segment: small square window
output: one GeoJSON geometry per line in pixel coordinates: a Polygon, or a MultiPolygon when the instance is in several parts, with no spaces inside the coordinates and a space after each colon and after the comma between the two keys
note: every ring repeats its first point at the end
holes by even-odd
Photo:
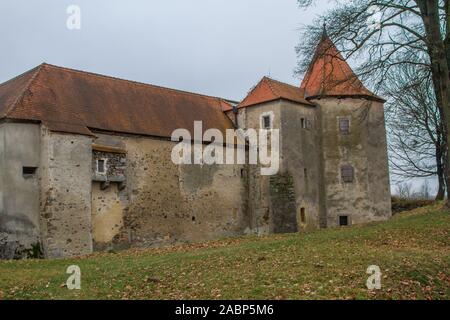
{"type": "Polygon", "coordinates": [[[348,165],[345,165],[341,167],[341,175],[343,182],[348,183],[350,183],[354,181],[354,169],[352,166],[348,165]]]}
{"type": "Polygon", "coordinates": [[[271,127],[271,119],[270,115],[267,115],[262,117],[263,127],[265,129],[270,129],[271,127]]]}
{"type": "Polygon", "coordinates": [[[27,178],[31,177],[35,175],[37,171],[37,167],[23,167],[22,173],[23,177],[27,178]]]}
{"type": "Polygon", "coordinates": [[[339,129],[341,134],[349,134],[350,132],[350,120],[347,118],[340,118],[339,121],[339,129]]]}
{"type": "Polygon", "coordinates": [[[97,159],[97,166],[96,170],[98,174],[106,174],[106,159],[97,159]]]}
{"type": "Polygon", "coordinates": [[[345,215],[341,215],[343,216],[339,216],[339,226],[348,226],[349,224],[349,217],[345,215]]]}

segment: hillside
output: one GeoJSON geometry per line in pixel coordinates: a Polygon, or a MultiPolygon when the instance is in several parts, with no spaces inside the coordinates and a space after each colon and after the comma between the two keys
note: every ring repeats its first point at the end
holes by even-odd
{"type": "Polygon", "coordinates": [[[116,253],[101,253],[78,259],[56,260],[0,261],[0,299],[325,299],[450,299],[450,213],[442,211],[437,205],[400,214],[385,223],[378,223],[339,229],[332,229],[300,234],[278,235],[263,237],[246,237],[160,249],[133,250],[116,253]],[[378,265],[382,272],[382,289],[372,292],[367,290],[365,284],[368,277],[366,270],[369,265],[378,265]],[[63,285],[69,276],[65,271],[69,265],[78,265],[81,269],[81,290],[69,290],[63,285]]]}

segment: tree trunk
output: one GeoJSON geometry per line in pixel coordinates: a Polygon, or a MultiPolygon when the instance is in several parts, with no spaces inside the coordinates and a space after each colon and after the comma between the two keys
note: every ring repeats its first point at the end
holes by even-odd
{"type": "Polygon", "coordinates": [[[438,185],[438,191],[435,200],[438,201],[444,200],[445,196],[445,179],[444,170],[442,162],[443,159],[440,148],[442,147],[442,143],[440,145],[436,147],[436,163],[437,167],[438,185]]]}
{"type": "MultiPolygon", "coordinates": [[[[426,40],[431,63],[431,68],[433,76],[433,80],[436,84],[436,90],[438,93],[442,106],[442,111],[445,134],[445,146],[449,146],[450,136],[450,106],[450,89],[449,66],[447,62],[447,49],[441,33],[441,29],[439,13],[438,0],[416,0],[420,10],[426,33],[426,40]]],[[[450,157],[445,157],[444,170],[445,184],[450,187],[450,157]]],[[[447,198],[446,204],[447,208],[450,208],[449,198],[447,198]]]]}

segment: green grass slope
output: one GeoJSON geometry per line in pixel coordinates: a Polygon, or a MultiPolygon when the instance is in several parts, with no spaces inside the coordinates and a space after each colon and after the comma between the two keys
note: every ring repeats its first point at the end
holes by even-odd
{"type": "Polygon", "coordinates": [[[0,299],[450,299],[450,213],[442,211],[439,206],[432,206],[397,215],[388,222],[345,228],[324,230],[301,234],[275,235],[264,237],[246,237],[160,249],[133,250],[116,253],[102,253],[76,259],[54,260],[0,261],[0,299]],[[371,265],[378,265],[382,272],[382,289],[371,291],[366,288],[367,269],[371,265]],[[78,265],[81,269],[81,290],[70,290],[64,285],[69,275],[65,272],[69,265],[78,265]]]}

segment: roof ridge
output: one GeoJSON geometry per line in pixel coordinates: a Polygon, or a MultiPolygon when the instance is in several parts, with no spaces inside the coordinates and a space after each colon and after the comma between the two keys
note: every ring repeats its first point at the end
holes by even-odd
{"type": "Polygon", "coordinates": [[[281,95],[276,91],[278,90],[275,90],[271,84],[271,81],[272,79],[266,76],[265,76],[263,80],[267,82],[267,84],[269,87],[269,88],[276,97],[281,97],[281,95]]]}
{"type": "Polygon", "coordinates": [[[135,85],[163,89],[172,91],[184,94],[188,94],[202,97],[206,98],[223,100],[225,102],[233,99],[227,99],[222,97],[207,95],[199,93],[166,87],[143,82],[126,79],[121,78],[102,74],[98,73],[81,70],[64,67],[54,65],[46,63],[43,63],[44,66],[57,69],[63,70],[69,72],[82,74],[118,81],[127,82],[135,85]]]}
{"type": "Polygon", "coordinates": [[[1,87],[19,78],[24,76],[29,73],[31,73],[35,71],[43,65],[41,64],[18,75],[2,83],[0,83],[0,87],[1,87]]]}
{"type": "Polygon", "coordinates": [[[45,63],[42,64],[34,68],[28,72],[33,71],[34,73],[17,97],[13,103],[8,107],[4,113],[4,117],[7,118],[10,113],[15,109],[18,104],[18,103],[22,101],[24,97],[26,92],[31,86],[34,81],[40,73],[45,63]]]}
{"type": "Polygon", "coordinates": [[[300,88],[292,84],[279,80],[269,77],[265,77],[271,81],[279,83],[279,84],[289,86],[295,89],[300,89],[300,88]]]}

